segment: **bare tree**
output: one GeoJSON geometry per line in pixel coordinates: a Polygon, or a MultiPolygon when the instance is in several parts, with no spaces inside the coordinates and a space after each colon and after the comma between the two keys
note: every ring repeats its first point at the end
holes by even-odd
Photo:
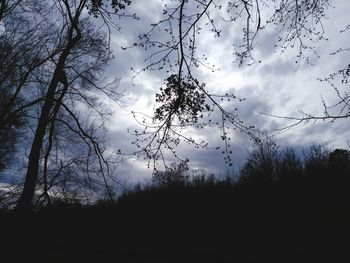
{"type": "MultiPolygon", "coordinates": [[[[98,32],[91,23],[89,17],[82,12],[87,8],[90,14],[96,17],[101,17],[104,22],[108,22],[111,14],[116,13],[131,2],[127,0],[119,1],[111,1],[111,8],[101,2],[84,0],[73,2],[63,0],[50,2],[50,10],[49,15],[54,18],[54,23],[52,28],[53,32],[50,36],[53,40],[53,44],[48,51],[51,55],[42,68],[41,74],[38,78],[39,85],[42,89],[43,95],[42,103],[39,108],[39,117],[35,125],[34,137],[29,156],[28,165],[23,191],[17,205],[17,211],[27,211],[31,209],[32,202],[37,184],[40,171],[40,165],[43,151],[45,147],[43,164],[44,184],[44,191],[47,196],[48,186],[47,178],[49,161],[54,139],[58,125],[64,125],[66,130],[76,135],[85,142],[89,150],[86,158],[89,159],[93,155],[97,157],[97,163],[106,186],[107,182],[104,171],[109,172],[109,165],[101,147],[89,128],[84,127],[77,113],[73,108],[82,102],[87,106],[97,111],[98,103],[94,97],[93,92],[99,91],[116,101],[115,91],[111,89],[111,85],[99,86],[96,78],[102,65],[106,65],[111,58],[109,50],[108,39],[104,34],[98,32]]],[[[61,147],[58,143],[57,149],[61,147]]]]}
{"type": "Polygon", "coordinates": [[[240,180],[243,182],[247,182],[259,184],[263,184],[266,182],[270,182],[273,180],[277,179],[276,174],[278,159],[278,147],[273,141],[268,139],[256,142],[253,148],[249,154],[247,161],[243,167],[240,172],[240,180]]]}

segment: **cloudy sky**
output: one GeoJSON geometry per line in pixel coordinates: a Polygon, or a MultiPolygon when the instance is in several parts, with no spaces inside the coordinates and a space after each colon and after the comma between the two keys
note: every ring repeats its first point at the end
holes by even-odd
{"type": "MultiPolygon", "coordinates": [[[[292,124],[293,122],[264,115],[262,113],[285,116],[300,117],[302,111],[315,115],[323,115],[322,97],[330,105],[337,101],[336,92],[327,84],[318,80],[348,64],[350,52],[344,52],[336,56],[328,55],[339,48],[347,48],[350,41],[349,32],[339,33],[349,24],[348,13],[350,9],[350,1],[332,1],[333,5],[326,10],[327,18],[324,22],[325,36],[330,40],[314,43],[318,55],[310,53],[313,66],[303,61],[296,63],[296,49],[288,49],[282,54],[281,49],[275,46],[278,33],[274,26],[268,25],[259,33],[253,56],[262,62],[247,66],[239,67],[235,62],[233,42],[241,36],[240,22],[227,23],[223,20],[227,15],[224,11],[210,10],[222,32],[222,37],[216,38],[210,30],[204,30],[197,39],[198,54],[205,54],[210,62],[218,70],[213,71],[201,66],[195,71],[200,82],[205,82],[208,91],[223,94],[232,92],[246,101],[231,105],[237,107],[239,116],[248,123],[254,125],[268,134],[274,134],[277,129],[292,124]]],[[[151,24],[162,18],[162,8],[167,1],[151,0],[149,1],[134,1],[128,12],[138,14],[141,20],[120,20],[121,31],[113,34],[111,39],[113,52],[116,58],[108,70],[108,76],[120,78],[119,90],[126,90],[120,106],[114,105],[115,115],[109,124],[111,145],[127,153],[133,153],[136,149],[131,143],[135,138],[126,131],[141,128],[132,117],[131,111],[152,114],[156,93],[168,75],[163,71],[146,71],[136,76],[132,68],[138,70],[148,65],[145,59],[151,52],[138,47],[125,50],[121,48],[131,46],[136,42],[139,34],[146,32],[151,28],[151,24]]],[[[349,147],[350,133],[349,120],[340,120],[333,123],[325,122],[311,122],[299,125],[275,137],[278,144],[282,146],[289,145],[299,148],[314,143],[323,144],[332,149],[339,147],[349,147]]],[[[204,150],[181,144],[177,150],[181,156],[190,158],[190,167],[194,169],[206,169],[223,173],[231,169],[225,165],[221,151],[212,149],[204,150]]],[[[147,162],[133,157],[120,164],[118,173],[129,182],[133,182],[150,178],[152,170],[147,168],[147,162]]],[[[232,136],[233,163],[236,170],[243,164],[251,144],[248,137],[236,131],[232,136]]],[[[194,138],[204,138],[212,148],[223,146],[219,131],[210,128],[188,131],[194,138]]],[[[268,18],[269,10],[262,14],[264,19],[268,18]]]]}

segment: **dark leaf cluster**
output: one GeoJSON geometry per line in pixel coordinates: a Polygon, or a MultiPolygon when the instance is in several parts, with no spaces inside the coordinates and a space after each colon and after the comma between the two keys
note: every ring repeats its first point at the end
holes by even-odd
{"type": "Polygon", "coordinates": [[[155,114],[154,119],[156,120],[163,121],[172,118],[176,116],[179,121],[181,125],[192,123],[197,123],[198,119],[203,116],[202,112],[210,110],[210,106],[205,103],[205,94],[201,90],[201,88],[204,88],[204,84],[199,86],[197,80],[187,79],[179,79],[178,75],[174,74],[167,78],[165,88],[160,88],[160,93],[156,93],[156,102],[162,105],[155,109],[155,114]]]}

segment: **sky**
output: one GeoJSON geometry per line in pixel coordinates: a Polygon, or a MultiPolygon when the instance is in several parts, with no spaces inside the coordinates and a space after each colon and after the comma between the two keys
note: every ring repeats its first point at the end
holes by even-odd
{"type": "MultiPolygon", "coordinates": [[[[274,27],[265,27],[258,36],[254,55],[261,63],[240,67],[234,61],[232,41],[240,32],[230,24],[222,23],[223,13],[214,14],[224,34],[221,38],[214,37],[211,32],[203,31],[197,42],[198,48],[218,70],[214,72],[202,67],[196,71],[198,79],[206,84],[208,90],[217,93],[234,93],[246,100],[237,104],[239,117],[270,135],[277,133],[277,129],[288,126],[294,122],[265,115],[262,113],[284,116],[299,117],[301,111],[316,115],[323,115],[322,97],[330,106],[337,99],[334,91],[327,83],[321,82],[317,78],[323,78],[336,71],[348,62],[350,54],[345,52],[340,56],[328,55],[340,47],[346,48],[349,41],[349,34],[339,32],[348,24],[347,12],[350,8],[350,1],[333,1],[334,5],[327,10],[327,19],[324,24],[326,40],[314,44],[319,57],[311,55],[312,65],[305,62],[295,63],[297,51],[290,49],[283,53],[280,48],[274,46],[278,34],[274,27]]],[[[143,1],[135,2],[129,11],[134,12],[140,17],[140,21],[129,20],[121,24],[121,31],[113,34],[111,40],[113,52],[116,58],[108,70],[111,77],[120,77],[119,89],[126,91],[120,105],[114,105],[115,116],[108,125],[111,145],[127,153],[137,150],[131,143],[135,138],[126,131],[141,128],[132,117],[131,111],[151,114],[154,106],[155,94],[162,85],[164,80],[168,75],[161,71],[146,71],[136,76],[133,69],[145,67],[148,63],[144,61],[150,52],[138,47],[124,50],[120,47],[132,46],[140,33],[147,32],[151,24],[160,20],[163,2],[154,0],[145,5],[143,1]]],[[[347,119],[334,122],[310,122],[301,124],[275,136],[277,144],[283,146],[292,146],[298,149],[315,143],[324,145],[331,149],[340,148],[348,148],[350,135],[347,119]]],[[[192,146],[182,144],[177,149],[181,157],[190,158],[190,169],[202,169],[220,174],[225,174],[232,169],[226,165],[220,150],[207,149],[196,149],[192,146]]],[[[145,161],[135,157],[131,157],[119,165],[117,172],[130,183],[151,178],[152,169],[148,169],[145,161]]],[[[237,132],[232,135],[233,168],[238,170],[243,164],[252,145],[248,136],[237,132]]],[[[222,147],[219,130],[206,129],[190,129],[189,133],[196,138],[204,138],[211,148],[222,147]]]]}
{"type": "MultiPolygon", "coordinates": [[[[303,60],[295,64],[297,49],[290,48],[284,51],[275,45],[280,32],[273,25],[264,23],[272,13],[262,5],[262,29],[257,36],[253,54],[258,63],[240,66],[235,61],[233,44],[242,37],[242,21],[227,23],[228,14],[224,10],[208,9],[222,33],[216,38],[205,20],[200,24],[204,30],[196,38],[198,56],[205,55],[211,69],[202,66],[192,71],[199,81],[206,84],[206,88],[209,92],[218,94],[233,93],[245,101],[226,104],[227,108],[237,108],[237,115],[249,125],[253,125],[272,137],[279,146],[293,146],[297,151],[314,143],[324,145],[330,149],[341,148],[350,148],[350,138],[349,119],[339,120],[332,123],[325,121],[303,123],[276,135],[279,129],[295,123],[289,120],[271,117],[266,114],[290,117],[301,117],[301,111],[315,115],[323,115],[322,98],[330,105],[338,101],[337,94],[328,84],[319,80],[347,65],[350,59],[350,52],[343,52],[335,56],[329,55],[340,48],[348,49],[350,41],[350,30],[340,33],[349,24],[348,15],[350,8],[350,1],[334,0],[326,12],[327,17],[324,22],[325,37],[329,40],[313,43],[318,54],[310,54],[312,65],[303,60]]],[[[128,13],[135,13],[140,19],[125,19],[115,20],[121,30],[112,29],[110,41],[113,54],[115,58],[106,69],[105,75],[106,81],[117,78],[119,82],[118,90],[124,94],[118,104],[108,104],[115,114],[107,122],[109,145],[111,149],[120,149],[123,154],[115,172],[122,182],[129,184],[151,180],[153,170],[147,166],[147,162],[133,154],[137,149],[132,143],[137,138],[129,132],[142,129],[131,112],[136,112],[152,115],[155,103],[155,96],[169,74],[165,70],[145,71],[135,75],[135,70],[140,70],[149,64],[145,60],[154,50],[146,50],[142,47],[124,48],[133,46],[138,40],[138,36],[148,31],[152,24],[162,19],[162,9],[166,3],[169,7],[178,3],[177,1],[159,0],[134,0],[128,8],[128,13]]],[[[223,143],[219,129],[214,127],[201,129],[190,128],[183,132],[195,138],[205,140],[208,144],[208,149],[197,149],[191,145],[180,143],[176,150],[179,156],[190,160],[189,167],[194,170],[202,170],[220,175],[224,175],[240,169],[244,163],[252,146],[252,142],[248,136],[237,131],[230,134],[233,166],[226,166],[222,152],[223,143]]],[[[163,39],[165,34],[160,32],[153,37],[163,39]]],[[[338,86],[341,92],[346,91],[347,85],[338,86]]],[[[170,156],[166,156],[167,163],[171,163],[174,159],[170,156]]],[[[216,2],[227,3],[226,0],[216,2]]],[[[140,114],[136,117],[141,118],[140,114]]]]}
{"type": "MultiPolygon", "coordinates": [[[[233,42],[241,33],[239,26],[223,22],[224,12],[212,13],[223,33],[221,37],[213,37],[213,33],[204,30],[197,40],[198,53],[204,53],[217,70],[213,72],[203,67],[197,68],[196,75],[201,82],[205,82],[209,91],[223,94],[232,92],[242,98],[247,98],[244,102],[237,103],[238,113],[241,118],[270,135],[275,134],[277,129],[293,124],[290,120],[275,118],[262,113],[284,116],[299,117],[301,111],[316,115],[323,115],[322,98],[330,105],[336,101],[336,94],[329,84],[317,80],[326,77],[348,63],[350,56],[349,52],[344,52],[339,56],[328,55],[340,47],[347,48],[350,41],[349,33],[340,33],[348,24],[348,10],[350,10],[350,1],[332,1],[333,6],[327,9],[327,19],[324,23],[325,35],[329,40],[314,43],[317,52],[316,56],[311,55],[312,66],[304,61],[296,64],[296,49],[288,49],[284,52],[274,46],[279,32],[272,26],[267,26],[259,33],[253,56],[262,63],[239,67],[235,62],[233,42]]],[[[150,52],[138,47],[124,50],[120,47],[132,46],[137,40],[138,35],[149,30],[152,24],[161,18],[161,12],[164,1],[151,0],[153,1],[134,1],[128,12],[137,14],[141,20],[125,20],[120,22],[121,30],[112,34],[111,43],[115,59],[108,69],[108,76],[120,78],[119,89],[125,91],[120,105],[112,105],[115,115],[108,125],[111,146],[120,149],[125,153],[131,153],[137,149],[131,143],[135,138],[127,130],[141,129],[132,116],[131,111],[151,114],[154,106],[155,94],[163,84],[164,80],[168,75],[163,71],[145,71],[135,77],[135,72],[130,68],[139,69],[147,65],[145,59],[150,52]]],[[[292,146],[300,149],[313,143],[322,144],[331,149],[340,148],[348,148],[350,135],[349,120],[344,119],[333,122],[310,122],[301,124],[273,137],[279,146],[292,146]]],[[[190,159],[190,169],[202,169],[220,174],[224,174],[233,169],[239,169],[243,165],[252,144],[248,136],[237,132],[232,135],[233,168],[226,165],[220,150],[208,149],[196,149],[192,146],[182,144],[177,148],[179,155],[190,159]]],[[[151,179],[152,169],[147,169],[147,162],[131,156],[118,166],[117,173],[128,182],[135,182],[151,179]]],[[[193,137],[205,139],[212,148],[223,147],[218,130],[206,128],[197,130],[192,128],[188,131],[193,137]]]]}

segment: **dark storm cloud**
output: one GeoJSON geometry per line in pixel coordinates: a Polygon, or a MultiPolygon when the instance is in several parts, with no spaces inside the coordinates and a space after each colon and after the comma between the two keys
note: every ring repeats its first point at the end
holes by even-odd
{"type": "MultiPolygon", "coordinates": [[[[229,166],[224,160],[225,154],[222,153],[224,146],[222,140],[220,139],[219,132],[214,133],[216,134],[211,133],[211,139],[208,133],[207,136],[210,142],[209,145],[220,147],[219,149],[195,149],[190,146],[184,147],[179,153],[185,156],[189,156],[190,163],[189,164],[190,168],[195,170],[199,170],[203,169],[205,171],[213,172],[220,176],[225,175],[231,172],[236,171],[241,167],[245,160],[248,151],[246,135],[241,134],[237,133],[232,138],[230,142],[233,154],[231,155],[233,166],[229,166]]],[[[204,129],[203,134],[207,133],[204,129]]]]}
{"type": "Polygon", "coordinates": [[[296,72],[296,67],[294,61],[295,60],[283,60],[280,58],[273,62],[264,64],[260,69],[259,72],[262,76],[263,77],[268,77],[265,75],[271,75],[274,77],[280,77],[288,75],[293,73],[296,72]]]}
{"type": "Polygon", "coordinates": [[[335,123],[323,121],[311,124],[304,128],[301,133],[301,136],[298,137],[301,142],[309,143],[313,143],[325,145],[331,148],[338,147],[344,146],[342,147],[347,147],[347,145],[344,145],[344,139],[348,141],[350,137],[349,128],[349,120],[341,120],[335,123]]]}
{"type": "Polygon", "coordinates": [[[273,130],[276,126],[274,119],[263,114],[264,113],[269,113],[273,112],[274,105],[273,96],[269,86],[267,86],[262,83],[261,85],[248,85],[239,90],[238,96],[245,98],[246,100],[238,104],[238,114],[241,119],[248,125],[253,125],[263,131],[268,133],[273,130]]]}
{"type": "Polygon", "coordinates": [[[272,56],[270,55],[275,53],[274,52],[278,53],[279,52],[277,47],[274,46],[277,42],[277,36],[278,32],[277,32],[272,28],[266,27],[268,28],[263,29],[260,33],[257,40],[256,50],[254,52],[258,55],[257,59],[260,60],[264,60],[272,56]]]}

